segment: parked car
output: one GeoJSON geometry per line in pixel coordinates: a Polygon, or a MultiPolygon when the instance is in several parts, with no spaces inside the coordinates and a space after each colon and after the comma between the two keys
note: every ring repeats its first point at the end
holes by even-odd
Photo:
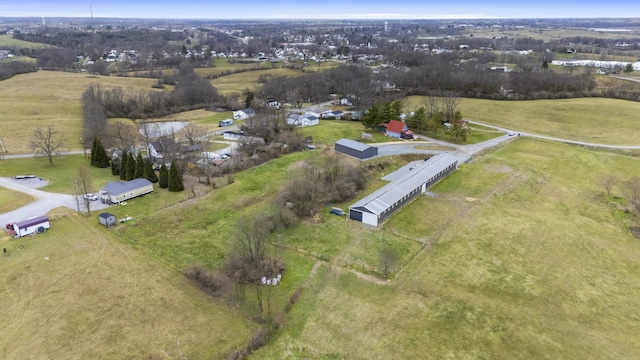
{"type": "Polygon", "coordinates": [[[99,200],[99,197],[97,195],[88,193],[84,195],[84,198],[91,201],[95,201],[99,200]]]}
{"type": "Polygon", "coordinates": [[[311,150],[316,149],[316,146],[308,144],[304,147],[306,147],[306,149],[311,150]]]}
{"type": "Polygon", "coordinates": [[[516,134],[517,133],[513,131],[509,131],[508,134],[508,136],[515,136],[516,134]]]}

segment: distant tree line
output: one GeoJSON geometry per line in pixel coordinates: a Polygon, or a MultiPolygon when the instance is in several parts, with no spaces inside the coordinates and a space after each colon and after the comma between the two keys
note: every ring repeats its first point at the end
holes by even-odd
{"type": "Polygon", "coordinates": [[[217,90],[206,80],[198,76],[188,64],[182,64],[179,70],[175,88],[171,92],[165,91],[124,89],[117,87],[110,89],[104,89],[97,86],[92,86],[83,93],[83,108],[92,109],[95,117],[100,116],[100,110],[104,111],[105,117],[119,117],[133,119],[145,119],[149,117],[156,117],[188,110],[207,107],[225,100],[222,96],[218,95],[217,90]]]}
{"type": "Polygon", "coordinates": [[[8,62],[0,62],[0,81],[13,77],[14,75],[32,72],[36,72],[37,68],[35,64],[27,62],[19,61],[10,61],[8,62]]]}

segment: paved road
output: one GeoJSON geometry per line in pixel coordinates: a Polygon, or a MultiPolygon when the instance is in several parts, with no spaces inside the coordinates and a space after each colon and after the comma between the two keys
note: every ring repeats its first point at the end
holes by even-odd
{"type": "MultiPolygon", "coordinates": [[[[4,154],[4,158],[7,159],[26,158],[37,157],[41,157],[46,158],[46,156],[32,153],[27,153],[23,154],[14,154],[12,155],[4,154]]],[[[83,151],[68,151],[66,152],[61,152],[56,156],[69,155],[74,155],[83,154],[83,151]]],[[[55,163],[55,156],[54,158],[54,165],[55,163]]]]}
{"type": "MultiPolygon", "coordinates": [[[[62,194],[54,193],[38,190],[28,186],[21,184],[21,180],[17,180],[10,178],[4,178],[0,177],[0,186],[27,194],[36,198],[37,200],[23,207],[7,213],[0,214],[0,226],[4,227],[5,223],[24,220],[33,216],[43,215],[55,208],[66,207],[77,211],[77,203],[73,195],[62,194]]],[[[91,211],[107,208],[109,206],[96,201],[91,201],[91,211]]],[[[79,207],[84,211],[82,204],[79,207]]],[[[36,180],[24,180],[27,181],[38,181],[36,180]]]]}
{"type": "MultiPolygon", "coordinates": [[[[522,132],[518,132],[519,135],[533,138],[542,139],[570,144],[592,147],[608,149],[624,149],[629,150],[636,149],[640,149],[640,146],[616,145],[602,144],[579,141],[571,140],[542,135],[522,132]]],[[[469,120],[469,123],[475,124],[503,131],[506,133],[513,130],[500,127],[479,122],[471,120],[469,120]]]]}

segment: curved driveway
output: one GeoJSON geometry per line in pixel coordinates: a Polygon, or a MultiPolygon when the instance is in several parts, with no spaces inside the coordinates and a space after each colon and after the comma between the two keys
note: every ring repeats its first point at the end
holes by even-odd
{"type": "MultiPolygon", "coordinates": [[[[4,187],[8,189],[21,192],[35,197],[37,200],[23,207],[0,215],[0,226],[4,227],[6,223],[24,220],[30,217],[46,214],[49,211],[58,207],[66,207],[77,211],[78,207],[75,196],[71,195],[47,192],[35,189],[24,185],[19,182],[22,180],[17,180],[10,178],[4,178],[0,177],[0,186],[4,187]]],[[[92,201],[91,206],[91,210],[97,210],[105,208],[109,206],[98,201],[92,201]]],[[[85,211],[81,203],[80,210],[85,211]]]]}

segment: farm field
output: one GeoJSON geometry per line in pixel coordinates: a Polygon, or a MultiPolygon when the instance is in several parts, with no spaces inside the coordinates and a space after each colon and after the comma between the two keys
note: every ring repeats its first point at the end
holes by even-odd
{"type": "MultiPolygon", "coordinates": [[[[28,195],[23,193],[10,190],[0,186],[0,213],[5,213],[17,209],[34,201],[34,198],[28,195]]],[[[2,227],[6,224],[1,224],[2,227]]]]}
{"type": "Polygon", "coordinates": [[[257,82],[258,78],[262,75],[277,76],[285,76],[289,77],[302,75],[302,72],[291,69],[281,68],[277,69],[259,70],[236,73],[222,76],[215,79],[211,80],[211,84],[217,89],[219,93],[227,96],[232,94],[241,95],[247,89],[254,92],[258,90],[262,85],[257,82]]]}
{"type": "Polygon", "coordinates": [[[113,233],[99,225],[96,217],[82,217],[68,210],[54,210],[50,215],[52,219],[52,228],[44,234],[19,240],[0,238],[0,246],[8,248],[10,254],[0,257],[0,279],[3,285],[0,291],[0,302],[5,314],[0,320],[3,335],[0,339],[0,351],[7,359],[53,358],[111,359],[124,357],[157,359],[167,356],[178,358],[180,352],[192,359],[221,358],[244,343],[256,329],[256,325],[242,316],[239,311],[220,300],[206,297],[178,272],[116,240],[113,233]]]}
{"type": "MultiPolygon", "coordinates": [[[[437,197],[424,197],[414,202],[390,219],[378,233],[393,233],[403,236],[425,238],[429,245],[386,286],[366,281],[352,273],[321,266],[296,307],[289,313],[287,325],[268,346],[259,350],[252,358],[348,358],[352,359],[421,358],[638,358],[640,346],[636,340],[640,326],[634,310],[640,305],[640,244],[627,227],[639,220],[626,214],[617,198],[622,190],[616,187],[609,199],[598,185],[598,174],[612,173],[622,179],[631,177],[640,164],[637,158],[558,144],[521,139],[461,168],[433,189],[437,197]]],[[[345,228],[333,231],[336,237],[344,236],[345,228]]],[[[369,239],[363,239],[362,246],[369,246],[369,239]]]]}
{"type": "Polygon", "coordinates": [[[31,42],[20,40],[15,39],[10,35],[0,35],[0,47],[4,47],[27,48],[48,48],[53,46],[45,44],[31,42]]]}
{"type": "Polygon", "coordinates": [[[38,72],[18,75],[3,81],[0,87],[0,122],[4,130],[0,130],[0,136],[4,140],[9,153],[22,153],[31,152],[29,142],[36,127],[41,126],[54,125],[58,131],[65,134],[68,150],[81,150],[80,140],[82,129],[81,95],[91,84],[98,84],[106,88],[118,86],[125,88],[139,88],[150,89],[155,80],[151,79],[116,77],[98,77],[85,74],[45,71],[38,72]]]}
{"type": "MultiPolygon", "coordinates": [[[[622,100],[599,98],[562,99],[554,100],[516,101],[504,101],[473,99],[461,99],[459,107],[465,118],[520,131],[566,139],[602,144],[625,145],[639,145],[637,134],[640,132],[640,122],[636,121],[637,114],[640,109],[640,103],[622,100]]],[[[405,103],[407,110],[419,107],[422,101],[422,97],[408,97],[405,103]]]]}
{"type": "Polygon", "coordinates": [[[473,31],[473,37],[499,38],[503,36],[507,36],[511,38],[529,38],[546,42],[552,42],[559,39],[570,37],[581,37],[607,39],[633,39],[637,38],[637,32],[597,32],[582,28],[568,28],[546,29],[529,29],[528,28],[515,30],[491,29],[482,29],[473,31]]]}

